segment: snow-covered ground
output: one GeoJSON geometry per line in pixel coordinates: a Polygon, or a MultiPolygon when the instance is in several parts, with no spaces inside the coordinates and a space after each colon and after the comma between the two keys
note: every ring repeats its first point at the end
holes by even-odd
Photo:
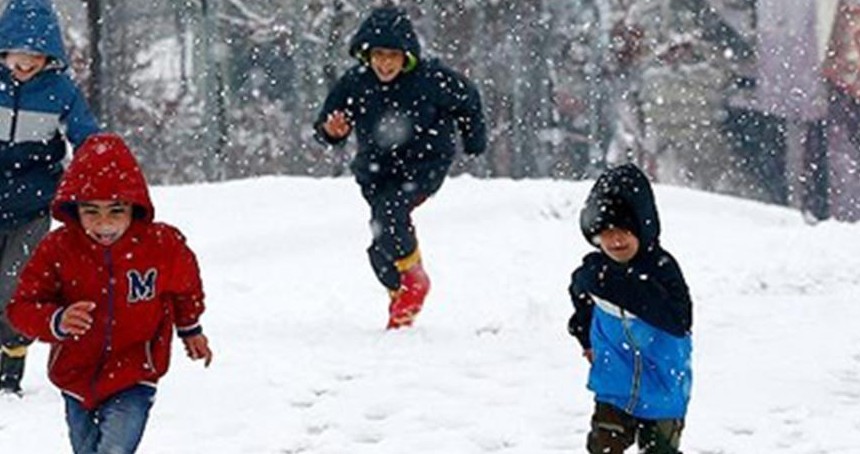
{"type": "MultiPolygon", "coordinates": [[[[187,360],[177,342],[172,369],[162,383],[140,453],[352,453],[582,453],[593,400],[584,385],[588,366],[565,329],[571,308],[566,291],[569,274],[589,248],[578,231],[578,211],[591,183],[450,179],[436,197],[416,211],[415,219],[433,289],[415,329],[385,333],[387,297],[372,275],[363,252],[369,237],[366,209],[355,185],[348,179],[265,178],[231,183],[154,189],[157,217],[181,227],[199,256],[209,301],[203,324],[217,355],[209,370],[187,360]]],[[[685,453],[859,453],[860,439],[860,226],[827,222],[809,227],[796,211],[660,185],[656,191],[663,224],[663,243],[680,261],[694,297],[694,391],[682,444],[685,453]]],[[[60,396],[45,378],[45,345],[32,348],[23,399],[0,397],[0,453],[69,453],[60,396]]]]}

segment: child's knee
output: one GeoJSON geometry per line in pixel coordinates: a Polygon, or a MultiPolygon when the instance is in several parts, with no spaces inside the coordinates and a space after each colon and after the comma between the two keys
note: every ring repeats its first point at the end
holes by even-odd
{"type": "Polygon", "coordinates": [[[636,434],[636,419],[611,405],[597,402],[591,423],[591,430],[588,436],[587,447],[589,453],[598,454],[623,454],[625,450],[634,443],[636,434]]]}

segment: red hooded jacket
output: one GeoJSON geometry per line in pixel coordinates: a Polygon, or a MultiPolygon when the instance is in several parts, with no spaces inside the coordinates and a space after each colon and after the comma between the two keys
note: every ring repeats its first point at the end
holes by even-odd
{"type": "Polygon", "coordinates": [[[63,392],[79,399],[85,408],[93,409],[111,395],[140,383],[154,384],[168,370],[173,326],[182,337],[201,333],[198,319],[204,309],[204,297],[196,259],[181,233],[172,226],[153,222],[154,211],[144,177],[136,161],[120,137],[109,134],[93,135],[80,147],[63,178],[51,207],[53,217],[65,224],[45,237],[20,275],[19,285],[7,308],[7,316],[14,327],[27,336],[51,343],[49,377],[63,392]],[[133,204],[133,221],[122,237],[110,246],[99,245],[86,234],[77,216],[76,202],[93,200],[119,200],[133,204]],[[94,321],[89,331],[78,337],[67,337],[58,331],[63,308],[80,301],[93,301],[96,305],[91,314],[94,321]]]}

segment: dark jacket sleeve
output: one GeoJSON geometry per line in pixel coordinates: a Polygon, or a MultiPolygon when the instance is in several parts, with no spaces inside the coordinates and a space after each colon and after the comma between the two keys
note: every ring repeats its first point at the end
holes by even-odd
{"type": "Polygon", "coordinates": [[[483,153],[487,146],[487,140],[486,127],[483,112],[481,97],[476,85],[471,82],[464,76],[440,64],[434,77],[439,78],[438,85],[442,92],[440,98],[447,104],[455,119],[463,140],[465,154],[476,155],[483,153]]]}
{"type": "Polygon", "coordinates": [[[571,283],[568,289],[574,308],[574,312],[568,322],[568,332],[578,340],[582,346],[586,350],[591,348],[590,337],[590,328],[593,310],[593,302],[590,296],[583,287],[582,282],[582,278],[586,272],[583,266],[574,271],[571,277],[571,283]]]}
{"type": "Polygon", "coordinates": [[[314,132],[314,136],[318,142],[324,145],[331,145],[340,146],[346,143],[348,136],[338,139],[330,137],[324,130],[323,125],[326,121],[329,115],[336,111],[343,111],[351,120],[352,114],[349,108],[348,101],[352,94],[353,88],[358,82],[355,67],[341,77],[335,84],[326,98],[313,126],[314,132]]]}
{"type": "Polygon", "coordinates": [[[676,336],[684,336],[690,332],[692,324],[692,303],[687,286],[676,260],[668,253],[662,251],[651,258],[626,266],[620,266],[613,263],[606,266],[597,285],[596,294],[622,307],[654,326],[676,336]]]}

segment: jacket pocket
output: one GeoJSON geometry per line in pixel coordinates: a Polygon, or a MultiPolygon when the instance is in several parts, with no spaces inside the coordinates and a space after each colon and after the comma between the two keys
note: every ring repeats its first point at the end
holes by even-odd
{"type": "Polygon", "coordinates": [[[63,344],[57,344],[52,350],[50,356],[48,366],[48,371],[52,371],[63,349],[63,344]]]}
{"type": "Polygon", "coordinates": [[[145,350],[145,368],[151,373],[155,373],[156,371],[155,363],[154,363],[152,351],[152,341],[147,341],[144,346],[145,350]]]}

